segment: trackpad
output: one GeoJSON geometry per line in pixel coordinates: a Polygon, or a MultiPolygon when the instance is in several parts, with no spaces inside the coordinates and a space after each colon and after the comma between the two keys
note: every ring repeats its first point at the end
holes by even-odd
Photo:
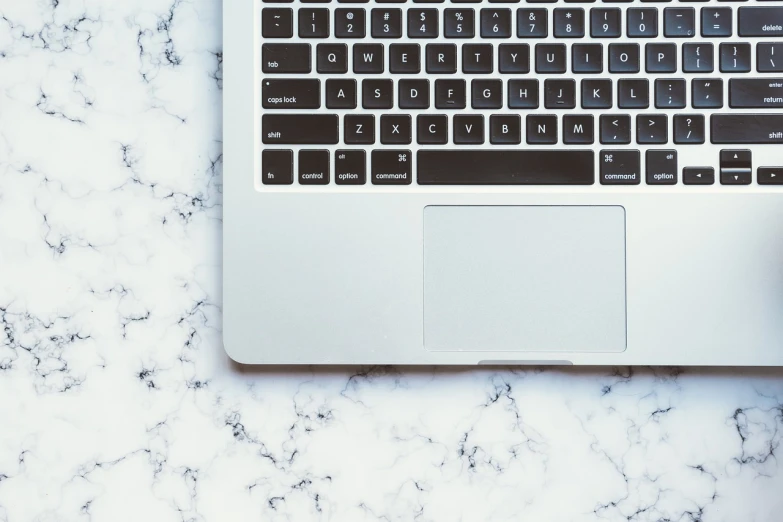
{"type": "Polygon", "coordinates": [[[523,351],[620,352],[626,348],[625,209],[618,206],[431,206],[424,209],[424,340],[426,349],[434,351],[523,351]]]}

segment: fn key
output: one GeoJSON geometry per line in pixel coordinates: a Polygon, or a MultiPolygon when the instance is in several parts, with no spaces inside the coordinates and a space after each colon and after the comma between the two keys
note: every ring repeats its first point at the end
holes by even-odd
{"type": "Polygon", "coordinates": [[[289,185],[293,183],[293,152],[290,150],[263,150],[262,155],[262,183],[266,185],[289,185]]]}

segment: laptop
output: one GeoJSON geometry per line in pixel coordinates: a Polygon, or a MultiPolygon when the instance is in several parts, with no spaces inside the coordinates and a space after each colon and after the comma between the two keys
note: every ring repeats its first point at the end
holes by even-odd
{"type": "Polygon", "coordinates": [[[224,340],[226,352],[237,362],[250,364],[599,365],[783,365],[783,1],[344,0],[227,0],[224,4],[224,340]]]}

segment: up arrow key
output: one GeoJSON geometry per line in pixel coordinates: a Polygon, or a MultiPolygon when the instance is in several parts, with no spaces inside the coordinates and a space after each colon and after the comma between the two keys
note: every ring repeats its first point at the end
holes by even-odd
{"type": "Polygon", "coordinates": [[[752,169],[751,150],[722,150],[720,154],[720,178],[721,184],[728,185],[746,185],[751,183],[752,177],[751,169],[752,169]]]}

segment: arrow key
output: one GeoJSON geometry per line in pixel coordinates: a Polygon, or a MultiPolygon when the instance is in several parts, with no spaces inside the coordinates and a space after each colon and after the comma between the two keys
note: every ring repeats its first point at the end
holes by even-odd
{"type": "Polygon", "coordinates": [[[683,183],[687,185],[710,185],[714,184],[714,169],[710,167],[685,167],[683,170],[683,183]]]}
{"type": "Polygon", "coordinates": [[[783,167],[759,167],[757,171],[757,183],[763,185],[783,185],[783,167]]]}
{"type": "Polygon", "coordinates": [[[751,183],[752,175],[752,158],[750,150],[738,150],[726,149],[721,151],[720,156],[720,172],[721,184],[728,185],[746,185],[751,183]]]}

